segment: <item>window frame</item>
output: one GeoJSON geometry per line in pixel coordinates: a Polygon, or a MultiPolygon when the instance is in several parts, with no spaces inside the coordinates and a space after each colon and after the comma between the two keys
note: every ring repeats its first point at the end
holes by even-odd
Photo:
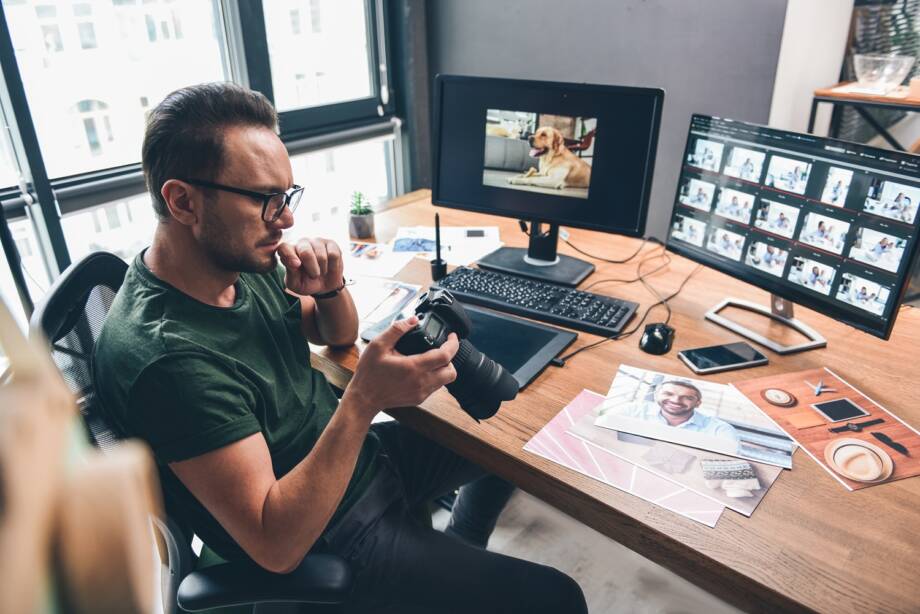
{"type": "MultiPolygon", "coordinates": [[[[0,242],[27,314],[31,315],[34,299],[29,293],[19,255],[9,227],[11,222],[25,218],[32,220],[46,266],[52,279],[72,263],[62,224],[63,216],[96,206],[101,203],[135,195],[146,190],[140,162],[52,179],[48,176],[28,102],[4,7],[0,8],[0,97],[5,110],[24,181],[21,186],[0,186],[0,242]]],[[[394,146],[387,150],[388,176],[394,197],[402,192],[404,182],[400,148],[400,122],[396,115],[392,76],[388,76],[390,61],[386,0],[364,0],[372,94],[366,98],[279,113],[282,138],[291,156],[310,150],[338,146],[387,134],[395,134],[394,146]]],[[[274,103],[262,0],[211,0],[220,28],[221,57],[228,79],[262,92],[274,103]]],[[[301,12],[301,30],[309,26],[301,12]]]]}
{"type": "MultiPolygon", "coordinates": [[[[390,64],[389,44],[387,38],[387,14],[383,0],[364,0],[366,30],[369,52],[369,71],[372,91],[370,96],[354,100],[286,111],[279,113],[282,140],[289,141],[336,132],[388,120],[395,115],[396,107],[390,82],[387,75],[390,64]]],[[[238,3],[239,20],[242,31],[242,42],[249,87],[262,93],[274,104],[275,100],[264,15],[263,0],[238,3]]],[[[301,29],[305,25],[301,15],[301,29]]]]}

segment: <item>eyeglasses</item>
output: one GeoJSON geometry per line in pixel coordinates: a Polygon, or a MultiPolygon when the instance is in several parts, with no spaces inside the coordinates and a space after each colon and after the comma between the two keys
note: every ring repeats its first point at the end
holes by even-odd
{"type": "Polygon", "coordinates": [[[184,179],[187,183],[201,187],[219,190],[247,196],[262,203],[261,219],[266,222],[274,222],[283,214],[285,207],[289,207],[293,214],[302,198],[305,188],[296,184],[288,190],[282,192],[266,193],[258,192],[197,179],[184,179]]]}

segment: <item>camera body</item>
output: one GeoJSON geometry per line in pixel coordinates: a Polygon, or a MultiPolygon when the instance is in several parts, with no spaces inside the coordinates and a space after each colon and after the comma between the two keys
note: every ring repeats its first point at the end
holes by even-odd
{"type": "Polygon", "coordinates": [[[472,324],[463,308],[446,289],[433,289],[422,295],[416,308],[416,314],[419,319],[418,326],[404,335],[396,344],[396,350],[405,355],[413,355],[440,347],[447,339],[451,332],[456,333],[459,339],[466,339],[472,331],[472,324]]]}
{"type": "Polygon", "coordinates": [[[499,364],[477,350],[467,339],[472,331],[472,323],[461,304],[446,289],[434,288],[423,295],[415,309],[419,322],[418,326],[401,337],[395,346],[396,350],[405,355],[414,355],[438,348],[446,341],[451,333],[456,333],[460,341],[460,347],[451,362],[457,372],[457,380],[447,385],[447,389],[470,416],[477,420],[490,418],[497,412],[502,402],[516,397],[519,385],[512,375],[499,364]]]}

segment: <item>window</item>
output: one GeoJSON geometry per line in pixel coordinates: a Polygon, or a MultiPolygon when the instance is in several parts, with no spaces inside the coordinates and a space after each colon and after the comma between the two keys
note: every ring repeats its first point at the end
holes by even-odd
{"type": "Polygon", "coordinates": [[[138,167],[146,113],[168,93],[189,84],[229,79],[229,64],[243,57],[250,86],[267,94],[281,113],[282,138],[295,150],[324,142],[326,149],[292,155],[296,179],[308,186],[307,205],[297,219],[299,235],[325,234],[328,227],[345,240],[350,192],[360,189],[377,202],[396,195],[394,143],[389,119],[396,109],[385,83],[383,15],[375,14],[380,0],[30,0],[4,0],[0,5],[9,26],[0,36],[15,54],[0,57],[0,126],[0,201],[13,241],[0,256],[0,296],[18,310],[23,324],[28,303],[40,301],[58,270],[94,250],[105,249],[130,259],[151,241],[157,222],[138,167]],[[31,177],[30,199],[17,194],[21,177],[31,177]],[[242,57],[229,47],[227,33],[243,43],[242,57]],[[341,145],[342,138],[355,139],[360,133],[370,140],[341,145]],[[6,79],[18,63],[21,80],[6,79]],[[8,267],[18,259],[22,270],[8,267]]]}
{"type": "Polygon", "coordinates": [[[311,29],[313,33],[321,33],[322,31],[321,21],[320,2],[319,0],[310,0],[311,29]]]}
{"type": "Polygon", "coordinates": [[[130,197],[108,202],[65,216],[61,222],[72,259],[76,260],[93,251],[102,250],[111,251],[128,261],[150,244],[157,224],[150,197],[147,191],[130,197]]]}
{"type": "Polygon", "coordinates": [[[284,10],[290,3],[274,2],[263,2],[264,17],[269,56],[274,101],[279,112],[371,97],[374,87],[370,71],[371,59],[367,33],[367,18],[364,0],[340,0],[324,3],[314,0],[298,1],[298,31],[300,13],[310,13],[311,31],[295,38],[290,35],[294,10],[284,10]],[[306,75],[309,82],[303,88],[296,75],[306,75]]]}
{"type": "Polygon", "coordinates": [[[48,174],[52,179],[139,162],[144,123],[143,109],[135,103],[142,94],[156,100],[184,85],[225,79],[227,75],[223,62],[222,41],[214,34],[222,32],[222,27],[214,27],[216,3],[211,0],[184,0],[180,2],[79,2],[66,9],[78,23],[75,29],[66,31],[78,33],[79,46],[61,38],[61,29],[55,21],[62,18],[62,3],[56,6],[49,3],[20,6],[4,6],[29,104],[48,174]],[[88,100],[104,101],[107,107],[103,114],[98,110],[73,112],[74,106],[88,100]],[[83,49],[95,49],[100,41],[105,41],[105,53],[84,54],[83,49]],[[52,51],[57,52],[54,61],[42,63],[40,58],[52,51]],[[41,30],[41,39],[36,34],[37,22],[41,30]]]}
{"type": "Polygon", "coordinates": [[[392,189],[392,171],[389,152],[393,144],[392,137],[385,137],[292,156],[291,159],[294,181],[306,187],[303,200],[295,215],[294,226],[286,232],[291,239],[303,236],[328,236],[340,241],[347,241],[347,214],[351,194],[356,190],[364,193],[374,205],[378,205],[395,196],[392,189]]]}
{"type": "Polygon", "coordinates": [[[107,103],[95,100],[85,100],[79,102],[74,109],[80,114],[89,150],[92,155],[97,156],[103,154],[103,142],[110,143],[114,141],[107,103]]]}

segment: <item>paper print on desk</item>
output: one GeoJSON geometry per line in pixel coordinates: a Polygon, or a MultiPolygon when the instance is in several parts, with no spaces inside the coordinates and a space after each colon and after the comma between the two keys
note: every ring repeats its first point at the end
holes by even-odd
{"type": "Polygon", "coordinates": [[[524,446],[525,450],[580,473],[636,496],[695,521],[714,527],[725,507],[712,500],[622,459],[602,449],[590,445],[567,432],[583,416],[590,415],[603,399],[602,395],[584,390],[574,399],[524,446]]]}
{"type": "Polygon", "coordinates": [[[364,276],[392,278],[413,258],[413,254],[407,253],[395,253],[384,244],[350,241],[349,250],[345,257],[344,268],[346,275],[351,277],[364,276]]]}
{"type": "Polygon", "coordinates": [[[766,416],[729,386],[621,365],[595,420],[597,426],[745,459],[791,469],[795,443],[766,416]]]}
{"type": "Polygon", "coordinates": [[[370,277],[356,279],[354,286],[350,290],[357,310],[359,321],[365,325],[375,324],[383,320],[388,320],[387,325],[394,320],[397,315],[411,303],[418,293],[420,286],[391,280],[387,280],[370,277]]]}
{"type": "MultiPolygon", "coordinates": [[[[441,256],[449,265],[467,266],[502,246],[498,227],[455,227],[441,225],[441,256]]],[[[399,253],[411,253],[420,257],[433,258],[435,254],[435,227],[417,226],[415,227],[400,227],[392,243],[393,251],[399,253]]]]}
{"type": "Polygon", "coordinates": [[[825,367],[736,382],[733,386],[784,429],[820,465],[849,490],[856,490],[877,484],[920,475],[920,433],[852,386],[838,375],[825,367]],[[796,403],[784,406],[775,403],[776,395],[789,395],[796,403]],[[836,421],[831,420],[844,416],[853,416],[836,421]]]}
{"type": "Polygon", "coordinates": [[[603,450],[650,472],[747,516],[752,514],[776,479],[783,472],[782,468],[652,439],[596,426],[594,413],[585,414],[568,432],[596,449],[603,450]]]}

